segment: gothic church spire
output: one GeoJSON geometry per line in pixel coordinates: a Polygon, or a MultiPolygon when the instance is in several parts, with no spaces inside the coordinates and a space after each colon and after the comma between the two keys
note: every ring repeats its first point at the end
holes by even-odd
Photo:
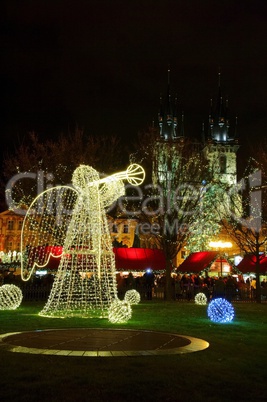
{"type": "Polygon", "coordinates": [[[168,80],[167,93],[165,99],[160,98],[160,110],[158,115],[158,119],[160,132],[160,138],[166,141],[175,140],[180,137],[177,133],[177,98],[176,96],[173,102],[171,93],[170,84],[170,68],[168,68],[168,80]]]}

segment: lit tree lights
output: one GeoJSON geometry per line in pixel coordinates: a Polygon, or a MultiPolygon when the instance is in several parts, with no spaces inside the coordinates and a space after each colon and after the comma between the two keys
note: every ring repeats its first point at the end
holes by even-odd
{"type": "Polygon", "coordinates": [[[213,212],[220,207],[221,203],[222,195],[223,191],[220,186],[215,184],[211,185],[210,184],[206,185],[203,181],[201,189],[202,191],[200,201],[196,208],[195,214],[198,218],[193,221],[190,226],[190,235],[186,243],[186,248],[190,253],[195,252],[201,251],[205,251],[210,249],[209,243],[211,240],[213,238],[219,234],[221,229],[220,220],[218,216],[219,215],[213,212]]]}
{"type": "Polygon", "coordinates": [[[117,288],[115,270],[115,261],[105,209],[119,197],[124,194],[124,178],[132,185],[138,185],[143,182],[145,173],[142,167],[136,164],[128,166],[128,170],[100,179],[97,171],[89,166],[81,165],[74,171],[72,181],[74,188],[63,186],[52,188],[39,195],[34,201],[25,216],[22,233],[22,249],[26,251],[25,261],[22,261],[22,279],[28,280],[35,267],[45,266],[49,261],[49,257],[55,254],[40,254],[38,248],[39,244],[63,244],[62,253],[59,266],[49,298],[40,315],[60,317],[76,315],[104,317],[108,315],[108,309],[113,301],[117,300],[117,288]]]}
{"type": "MultiPolygon", "coordinates": [[[[198,226],[202,229],[204,226],[204,217],[199,213],[200,205],[203,199],[203,178],[209,182],[211,181],[212,173],[207,162],[191,141],[187,140],[183,137],[170,140],[169,142],[159,137],[156,141],[152,138],[151,146],[153,152],[151,156],[152,160],[152,172],[153,186],[147,187],[147,191],[149,194],[149,201],[145,204],[139,217],[145,224],[149,224],[151,228],[158,228],[150,231],[151,241],[155,248],[163,250],[166,258],[166,264],[165,269],[166,275],[165,288],[166,300],[172,300],[172,282],[171,273],[174,267],[173,262],[178,253],[187,242],[191,234],[191,225],[196,224],[192,230],[197,235],[198,226]],[[200,218],[203,222],[199,225],[196,223],[200,218]]],[[[213,232],[213,225],[209,232],[213,232]]],[[[206,239],[210,240],[209,235],[206,239]]]]}
{"type": "Polygon", "coordinates": [[[212,300],[209,305],[207,311],[208,317],[209,317],[211,321],[218,323],[227,323],[232,321],[234,317],[234,309],[231,303],[230,303],[226,300],[223,298],[219,298],[212,300]]]}

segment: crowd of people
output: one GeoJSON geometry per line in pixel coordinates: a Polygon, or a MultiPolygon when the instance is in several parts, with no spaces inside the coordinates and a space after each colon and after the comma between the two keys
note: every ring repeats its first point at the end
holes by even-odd
{"type": "MultiPolygon", "coordinates": [[[[252,276],[247,278],[246,280],[241,276],[234,276],[230,275],[222,277],[223,276],[201,276],[198,274],[182,274],[177,274],[174,280],[175,282],[175,299],[186,298],[189,300],[193,299],[197,293],[201,292],[205,294],[208,300],[220,297],[225,298],[230,301],[234,299],[237,300],[247,300],[256,298],[256,278],[252,276]]],[[[266,297],[267,288],[265,278],[261,283],[262,293],[263,297],[266,297]]]]}
{"type": "MultiPolygon", "coordinates": [[[[177,300],[193,300],[198,292],[204,293],[208,301],[214,298],[222,297],[228,300],[254,300],[256,297],[256,278],[253,276],[247,277],[246,281],[242,276],[214,276],[195,274],[177,273],[172,275],[171,290],[172,288],[172,299],[177,300]]],[[[147,300],[154,298],[166,298],[165,290],[166,278],[164,274],[155,273],[150,269],[141,274],[135,275],[131,272],[127,274],[117,273],[116,277],[119,296],[123,297],[124,293],[129,289],[135,289],[140,292],[142,299],[147,300]]],[[[51,287],[55,276],[49,273],[43,276],[33,275],[30,281],[26,283],[27,286],[31,285],[35,287],[51,287]]],[[[20,275],[15,275],[11,272],[5,271],[0,277],[0,285],[11,283],[15,284],[21,287],[25,286],[25,282],[21,281],[20,275]]],[[[267,283],[265,278],[260,282],[262,299],[267,301],[267,283]]]]}
{"type": "MultiPolygon", "coordinates": [[[[253,275],[245,280],[242,276],[235,276],[231,275],[225,276],[214,276],[195,274],[177,273],[172,276],[172,298],[175,300],[193,300],[197,293],[204,293],[209,301],[213,298],[223,297],[229,300],[254,300],[256,297],[256,279],[253,275]]],[[[119,293],[123,294],[128,288],[134,288],[140,292],[146,300],[154,297],[165,298],[165,288],[166,278],[164,274],[155,274],[152,272],[146,272],[142,275],[135,276],[131,273],[127,275],[117,274],[117,280],[119,293]]],[[[263,299],[267,297],[267,284],[264,278],[261,283],[263,299]]]]}

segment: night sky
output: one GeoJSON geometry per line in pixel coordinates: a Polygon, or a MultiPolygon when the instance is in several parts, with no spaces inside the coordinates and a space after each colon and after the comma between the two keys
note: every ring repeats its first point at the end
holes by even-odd
{"type": "Polygon", "coordinates": [[[161,1],[117,0],[34,0],[2,1],[1,24],[1,45],[2,61],[0,66],[1,76],[1,137],[5,138],[2,149],[13,146],[30,130],[36,131],[41,138],[57,136],[59,132],[66,132],[77,125],[83,128],[88,135],[117,135],[124,139],[133,139],[157,118],[160,94],[165,94],[167,89],[167,72],[169,65],[171,70],[171,88],[174,96],[177,92],[180,110],[185,114],[185,136],[200,137],[202,121],[208,118],[210,98],[216,98],[218,91],[218,71],[221,70],[221,83],[223,94],[228,97],[231,122],[238,116],[238,131],[240,142],[244,149],[261,137],[266,136],[267,116],[267,0],[220,1],[212,0],[161,1]]]}

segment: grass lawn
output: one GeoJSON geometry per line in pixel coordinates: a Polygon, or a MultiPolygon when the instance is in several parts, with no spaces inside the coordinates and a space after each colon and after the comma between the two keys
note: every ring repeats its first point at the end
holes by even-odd
{"type": "Polygon", "coordinates": [[[37,316],[44,304],[30,302],[24,303],[16,311],[0,311],[0,333],[58,328],[118,328],[141,329],[172,332],[204,339],[210,343],[210,347],[204,351],[179,355],[128,357],[74,357],[35,355],[9,352],[0,347],[0,398],[1,402],[14,401],[36,402],[103,401],[162,401],[166,402],[171,401],[267,401],[267,304],[245,303],[234,303],[235,317],[231,323],[225,324],[212,323],[207,316],[207,307],[185,302],[167,302],[154,300],[141,303],[133,308],[133,318],[125,325],[112,325],[105,319],[95,319],[73,318],[66,319],[48,318],[37,316]]]}

